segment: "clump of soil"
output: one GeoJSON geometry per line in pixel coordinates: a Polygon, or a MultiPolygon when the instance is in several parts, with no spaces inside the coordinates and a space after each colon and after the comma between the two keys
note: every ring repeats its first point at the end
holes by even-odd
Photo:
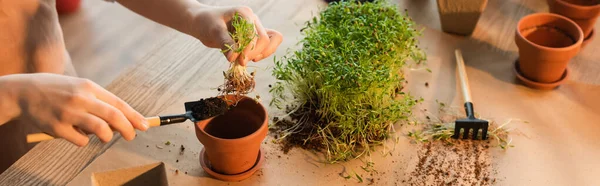
{"type": "Polygon", "coordinates": [[[417,152],[418,156],[418,164],[414,170],[406,175],[407,179],[402,181],[408,185],[479,185],[483,186],[488,185],[493,185],[496,181],[492,167],[492,158],[488,150],[490,146],[488,141],[462,140],[458,140],[451,144],[441,141],[436,141],[424,143],[420,146],[417,152]]]}
{"type": "Polygon", "coordinates": [[[219,115],[224,114],[229,108],[229,107],[225,100],[222,99],[217,97],[211,97],[213,98],[201,99],[191,106],[192,116],[197,120],[202,120],[219,115]]]}
{"type": "MultiPolygon", "coordinates": [[[[254,79],[254,72],[249,74],[247,73],[245,69],[241,69],[236,71],[231,71],[223,75],[225,75],[226,82],[222,85],[219,88],[220,93],[224,95],[230,94],[241,95],[245,95],[253,91],[256,83],[254,79]]],[[[235,68],[237,67],[232,67],[235,68]]]]}
{"type": "MultiPolygon", "coordinates": [[[[289,119],[282,119],[275,117],[273,120],[275,124],[270,130],[274,134],[276,139],[281,140],[279,144],[286,155],[289,151],[289,150],[295,147],[299,147],[306,150],[319,151],[326,147],[321,136],[320,137],[316,131],[321,127],[325,127],[328,122],[323,119],[318,119],[320,118],[315,108],[310,108],[311,104],[305,104],[296,112],[291,113],[289,119]],[[303,114],[305,113],[311,113],[309,114],[303,114]]],[[[292,109],[288,107],[286,110],[290,113],[292,109]]]]}

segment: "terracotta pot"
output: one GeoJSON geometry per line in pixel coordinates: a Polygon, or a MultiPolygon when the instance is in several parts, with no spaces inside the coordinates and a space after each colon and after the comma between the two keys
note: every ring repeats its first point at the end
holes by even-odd
{"type": "Polygon", "coordinates": [[[437,0],[438,10],[440,18],[442,30],[445,32],[461,35],[471,35],[475,28],[481,15],[487,4],[488,0],[437,0]]]}
{"type": "Polygon", "coordinates": [[[515,41],[519,51],[519,60],[518,67],[522,77],[526,78],[530,81],[545,84],[549,84],[564,80],[568,63],[580,50],[583,39],[583,34],[581,29],[572,20],[560,15],[548,13],[537,13],[523,17],[518,23],[515,37],[515,41]]]}
{"type": "Polygon", "coordinates": [[[588,44],[594,39],[595,35],[595,33],[593,29],[592,31],[586,38],[585,37],[583,42],[582,44],[582,48],[586,46],[588,44]]]}
{"type": "Polygon", "coordinates": [[[67,14],[75,12],[78,10],[81,4],[81,0],[56,0],[56,9],[58,14],[67,14]]]}
{"type": "Polygon", "coordinates": [[[588,38],[590,35],[593,29],[597,19],[600,14],[600,1],[594,0],[547,0],[551,13],[553,13],[565,16],[577,23],[582,30],[584,34],[584,38],[588,38]]]}
{"type": "Polygon", "coordinates": [[[197,122],[195,126],[196,135],[199,141],[203,144],[211,170],[217,173],[227,175],[234,175],[243,173],[254,167],[257,161],[261,144],[267,134],[268,126],[267,113],[264,107],[259,103],[248,97],[244,97],[226,96],[227,101],[231,104],[237,101],[237,105],[223,115],[218,116],[197,122]]]}

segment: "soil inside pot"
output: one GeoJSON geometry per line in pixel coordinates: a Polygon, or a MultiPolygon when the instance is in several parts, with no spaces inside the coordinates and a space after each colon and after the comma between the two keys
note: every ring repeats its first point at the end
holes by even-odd
{"type": "Polygon", "coordinates": [[[573,4],[584,6],[591,6],[600,4],[600,0],[563,0],[563,1],[573,4]]]}
{"type": "Polygon", "coordinates": [[[559,29],[553,27],[547,26],[538,26],[540,27],[535,27],[527,29],[522,30],[521,33],[526,39],[536,44],[541,45],[547,47],[558,48],[567,47],[572,45],[577,41],[565,32],[559,29]]]}
{"type": "Polygon", "coordinates": [[[245,99],[238,102],[237,105],[232,107],[226,112],[222,116],[216,117],[205,126],[204,131],[209,134],[215,137],[225,139],[235,139],[244,137],[249,135],[253,133],[258,130],[261,126],[263,122],[262,118],[254,113],[253,110],[249,110],[248,108],[256,108],[251,105],[254,100],[249,99],[245,99]]]}
{"type": "Polygon", "coordinates": [[[216,97],[211,97],[213,98],[202,99],[200,100],[195,104],[191,107],[192,112],[192,116],[197,120],[202,120],[207,119],[211,117],[224,114],[226,111],[230,109],[227,103],[223,99],[216,97]]]}

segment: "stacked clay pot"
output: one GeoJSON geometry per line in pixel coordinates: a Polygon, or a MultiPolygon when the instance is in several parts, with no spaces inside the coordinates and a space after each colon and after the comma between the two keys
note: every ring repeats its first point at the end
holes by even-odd
{"type": "Polygon", "coordinates": [[[582,29],[584,36],[584,41],[582,46],[584,46],[592,40],[594,36],[594,26],[600,14],[600,1],[596,0],[546,0],[549,6],[550,12],[564,16],[570,19],[576,23],[582,29]]]}

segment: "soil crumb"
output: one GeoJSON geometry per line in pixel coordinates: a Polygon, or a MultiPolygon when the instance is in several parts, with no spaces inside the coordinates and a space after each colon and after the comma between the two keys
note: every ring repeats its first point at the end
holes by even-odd
{"type": "Polygon", "coordinates": [[[452,144],[442,141],[436,141],[420,144],[417,152],[418,156],[418,162],[416,168],[406,176],[406,180],[401,181],[409,185],[476,185],[483,186],[494,185],[496,181],[492,169],[492,158],[488,150],[490,146],[487,141],[459,140],[453,140],[452,144]]]}
{"type": "Polygon", "coordinates": [[[201,120],[209,118],[215,116],[220,115],[225,113],[229,108],[225,100],[215,97],[211,97],[213,98],[201,99],[191,106],[192,114],[193,117],[197,120],[201,120]]]}

